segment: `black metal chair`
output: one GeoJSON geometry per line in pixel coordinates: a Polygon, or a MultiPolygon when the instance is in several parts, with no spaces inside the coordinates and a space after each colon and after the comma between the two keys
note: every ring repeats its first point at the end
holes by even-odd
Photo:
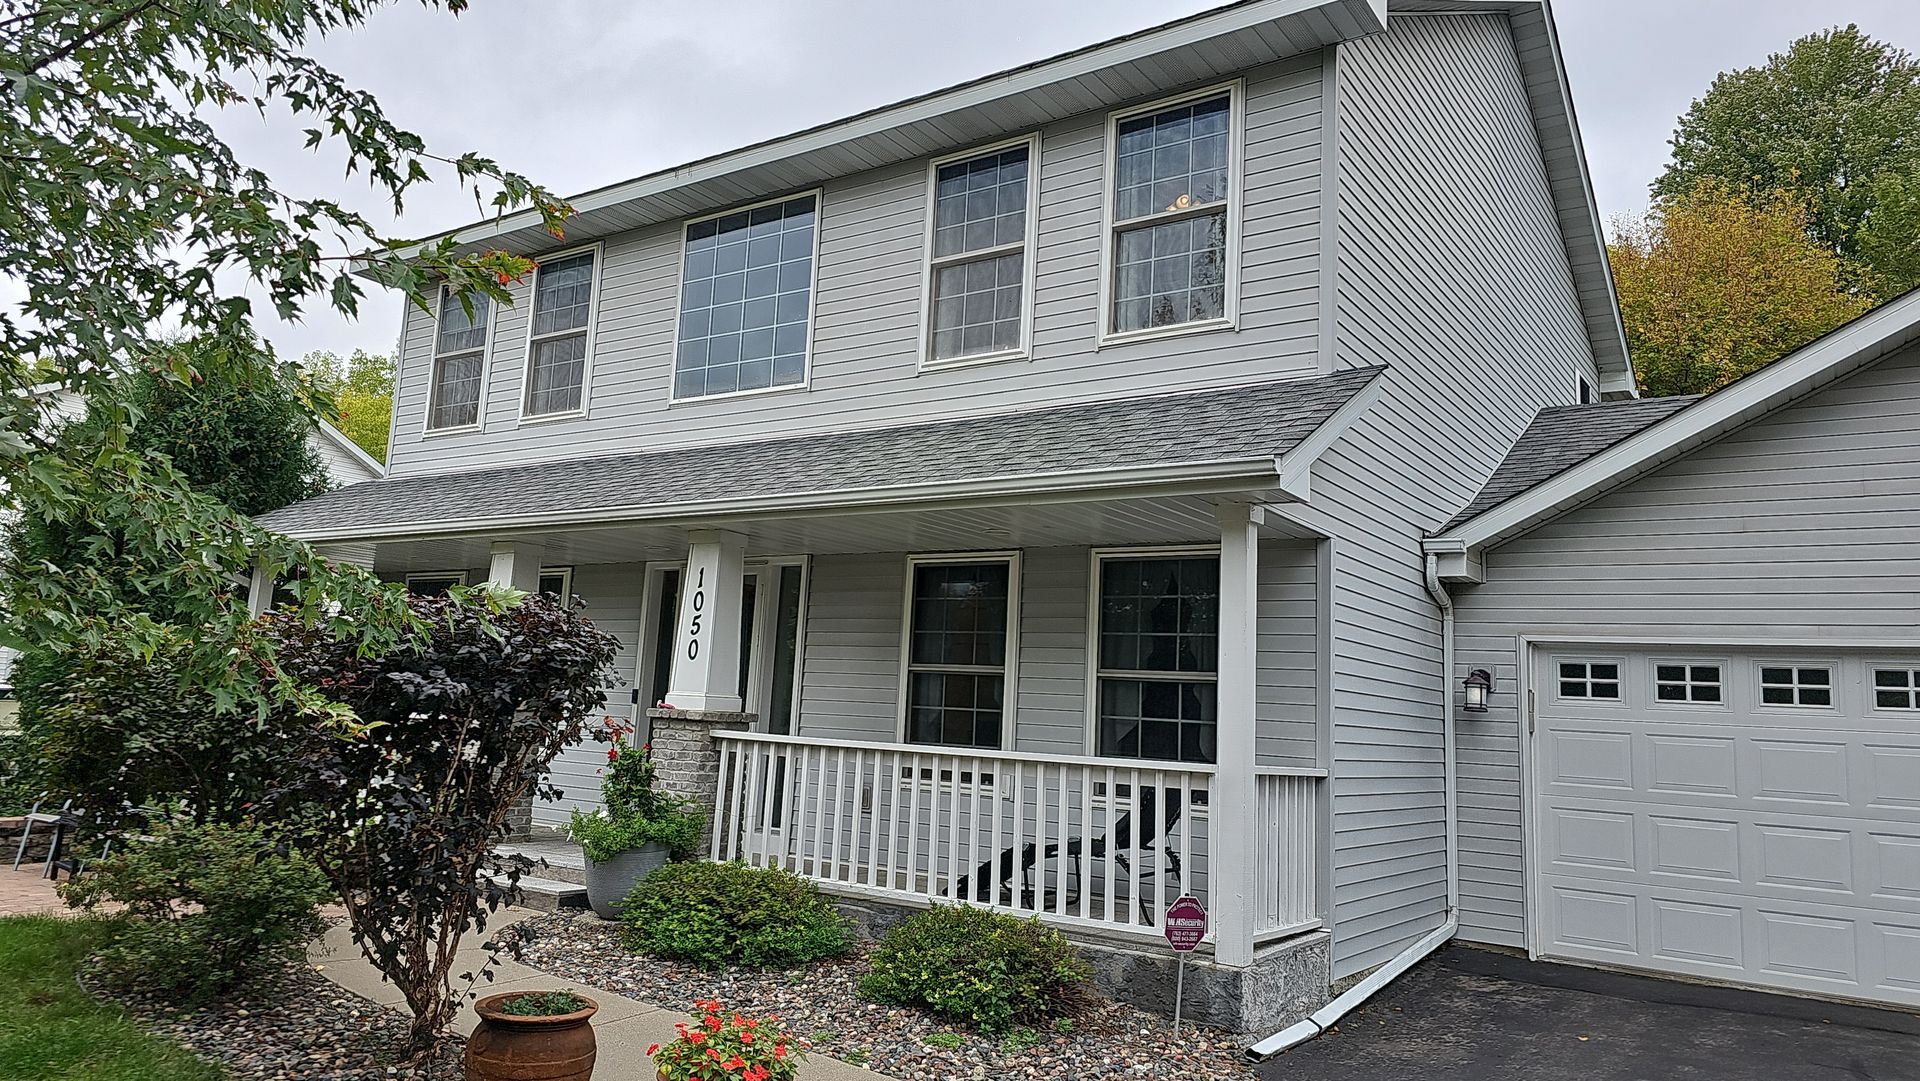
{"type": "MultiPolygon", "coordinates": [[[[1169,884],[1177,895],[1182,867],[1177,853],[1158,844],[1178,823],[1183,810],[1178,792],[1168,791],[1163,814],[1154,813],[1159,802],[1157,788],[1142,788],[1137,809],[1143,825],[1135,837],[1133,812],[1124,813],[1114,820],[1106,835],[1087,841],[1082,837],[1070,837],[1063,848],[1070,865],[1071,888],[1064,901],[1068,905],[1079,903],[1084,858],[1111,858],[1134,885],[1142,923],[1153,923],[1145,888],[1152,880],[1148,875],[1135,876],[1134,865],[1141,856],[1156,856],[1165,861],[1169,884]]],[[[1012,904],[1016,849],[1010,846],[995,859],[982,862],[971,875],[960,877],[946,895],[990,902],[995,866],[998,862],[999,902],[1012,904]]],[[[1058,841],[1042,847],[1029,841],[1019,848],[1020,907],[1033,908],[1044,898],[1035,881],[1035,869],[1042,861],[1059,859],[1063,849],[1058,841]]]]}

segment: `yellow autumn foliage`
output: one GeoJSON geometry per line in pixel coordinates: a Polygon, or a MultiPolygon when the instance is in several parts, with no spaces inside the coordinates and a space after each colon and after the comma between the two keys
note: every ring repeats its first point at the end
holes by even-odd
{"type": "Polygon", "coordinates": [[[1786,192],[1750,193],[1709,179],[1683,197],[1665,199],[1640,220],[1616,219],[1609,253],[1628,338],[1643,394],[1659,396],[1710,392],[1768,364],[1872,307],[1875,298],[1848,289],[1849,269],[1839,256],[1808,238],[1805,209],[1786,192]]]}

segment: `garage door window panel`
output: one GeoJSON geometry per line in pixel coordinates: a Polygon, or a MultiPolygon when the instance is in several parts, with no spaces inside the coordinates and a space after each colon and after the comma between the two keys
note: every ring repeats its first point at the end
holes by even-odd
{"type": "Polygon", "coordinates": [[[1920,668],[1902,666],[1893,668],[1876,667],[1873,674],[1874,704],[1876,708],[1885,710],[1920,711],[1920,668]]]}
{"type": "Polygon", "coordinates": [[[1618,659],[1561,661],[1557,664],[1557,696],[1560,700],[1577,703],[1617,704],[1622,700],[1624,664],[1618,659]]]}
{"type": "Polygon", "coordinates": [[[1692,661],[1657,661],[1654,665],[1654,700],[1656,704],[1673,706],[1682,705],[1698,705],[1719,706],[1725,703],[1724,666],[1718,663],[1704,663],[1692,661]]]}
{"type": "Polygon", "coordinates": [[[1833,707],[1833,669],[1825,666],[1762,665],[1759,670],[1760,702],[1765,706],[1828,708],[1833,707]]]}

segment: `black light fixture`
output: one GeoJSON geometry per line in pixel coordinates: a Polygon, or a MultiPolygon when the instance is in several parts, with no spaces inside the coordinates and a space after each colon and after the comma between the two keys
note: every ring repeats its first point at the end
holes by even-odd
{"type": "Polygon", "coordinates": [[[1492,676],[1486,669],[1475,669],[1468,674],[1464,681],[1465,698],[1463,708],[1467,712],[1483,713],[1487,711],[1488,696],[1492,688],[1492,676]]]}

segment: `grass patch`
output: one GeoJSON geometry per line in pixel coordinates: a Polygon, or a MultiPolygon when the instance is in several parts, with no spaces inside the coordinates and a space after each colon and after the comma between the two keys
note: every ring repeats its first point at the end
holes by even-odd
{"type": "Polygon", "coordinates": [[[0,917],[0,1081],[220,1081],[223,1072],[167,1040],[150,1034],[116,1008],[94,1000],[75,983],[75,968],[111,931],[106,921],[46,917],[0,917]]]}

